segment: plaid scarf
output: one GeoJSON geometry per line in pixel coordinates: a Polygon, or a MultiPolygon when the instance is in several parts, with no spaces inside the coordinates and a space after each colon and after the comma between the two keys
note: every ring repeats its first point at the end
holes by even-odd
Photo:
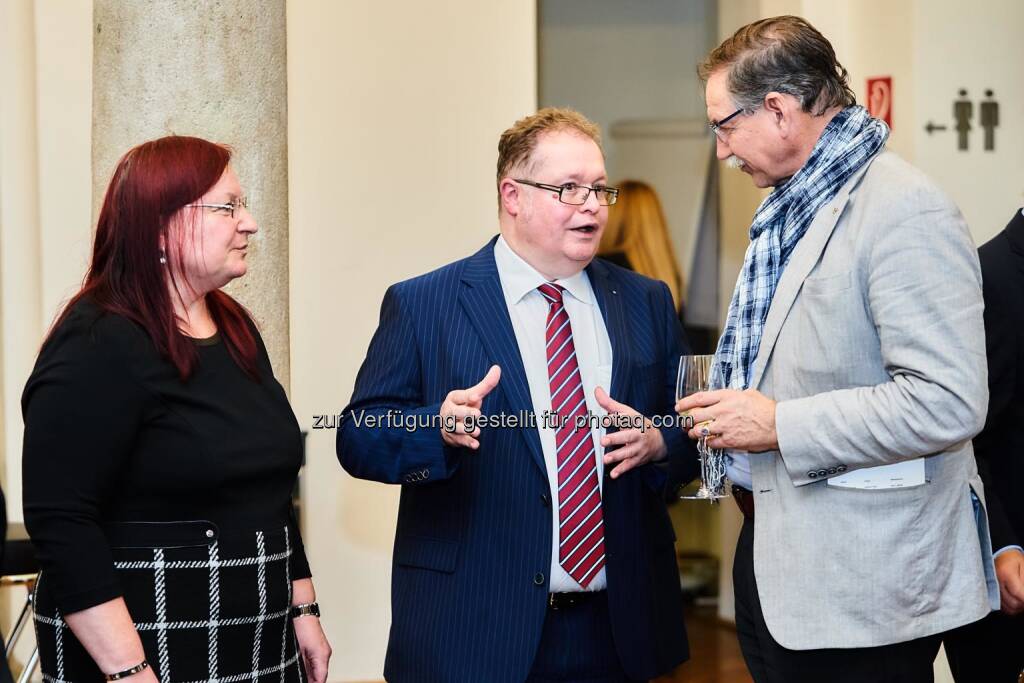
{"type": "Polygon", "coordinates": [[[886,124],[871,117],[862,106],[851,106],[838,113],[827,125],[804,166],[784,184],[776,187],[762,203],[755,214],[750,230],[751,239],[729,308],[726,325],[715,355],[722,373],[722,387],[742,390],[749,387],[754,360],[759,349],[764,326],[778,283],[796,245],[806,232],[820,208],[832,199],[847,180],[883,146],[889,134],[886,124]]]}

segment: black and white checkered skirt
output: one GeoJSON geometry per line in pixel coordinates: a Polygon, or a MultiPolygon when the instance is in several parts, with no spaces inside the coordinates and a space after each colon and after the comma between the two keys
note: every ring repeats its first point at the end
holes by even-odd
{"type": "MultiPolygon", "coordinates": [[[[287,526],[235,534],[224,534],[211,522],[193,522],[116,524],[107,530],[126,604],[142,640],[147,659],[162,683],[270,681],[303,683],[305,679],[288,610],[291,603],[290,559],[292,548],[287,526]]],[[[45,576],[41,576],[36,588],[35,626],[43,678],[48,683],[77,683],[103,680],[103,675],[64,621],[49,594],[45,576]]]]}

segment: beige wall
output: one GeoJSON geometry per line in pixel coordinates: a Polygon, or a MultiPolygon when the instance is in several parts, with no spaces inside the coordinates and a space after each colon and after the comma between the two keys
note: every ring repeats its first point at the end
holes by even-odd
{"type": "MultiPolygon", "coordinates": [[[[290,173],[292,400],[301,425],[309,429],[314,414],[338,413],[347,401],[377,319],[385,287],[473,252],[496,230],[495,164],[497,137],[504,128],[536,106],[535,3],[530,0],[495,3],[455,0],[439,3],[404,3],[400,11],[390,4],[371,2],[326,3],[310,1],[288,3],[289,159],[290,173]]],[[[390,559],[399,488],[354,480],[342,472],[335,457],[334,431],[311,431],[307,441],[304,531],[327,629],[335,649],[331,680],[380,679],[389,624],[390,559]]]]}
{"type": "MultiPolygon", "coordinates": [[[[34,20],[30,5],[23,3],[5,3],[0,6],[0,90],[4,95],[0,99],[0,317],[0,329],[5,343],[2,348],[3,416],[4,445],[5,455],[20,452],[21,423],[18,402],[18,380],[24,381],[25,367],[31,357],[32,342],[38,335],[40,324],[38,281],[39,225],[38,187],[38,164],[36,148],[35,75],[35,53],[34,20]],[[15,296],[14,282],[29,283],[23,295],[15,296]]],[[[14,457],[5,457],[3,483],[8,491],[8,508],[13,511],[20,510],[20,496],[9,485],[20,479],[20,467],[14,468],[14,457]]]]}
{"type": "Polygon", "coordinates": [[[60,306],[81,280],[88,260],[90,236],[91,164],[90,155],[92,33],[90,0],[11,0],[0,4],[0,214],[0,322],[2,326],[4,455],[4,482],[9,520],[21,521],[20,457],[22,433],[20,396],[44,334],[60,306]]]}
{"type": "Polygon", "coordinates": [[[914,6],[911,21],[916,38],[913,42],[914,70],[913,92],[918,115],[913,130],[916,165],[930,175],[953,199],[964,214],[976,243],[982,244],[1004,228],[1013,215],[1024,203],[1024,102],[1024,80],[1020,74],[1024,63],[1024,43],[1021,39],[1021,28],[1024,24],[1024,4],[1017,0],[986,0],[974,3],[964,3],[957,0],[919,0],[914,6]],[[953,129],[953,102],[962,86],[975,106],[968,151],[956,150],[956,133],[953,129]],[[999,106],[1000,125],[996,130],[994,151],[984,151],[979,107],[985,88],[992,88],[999,106]],[[928,135],[923,127],[928,120],[948,126],[948,130],[928,135]]]}
{"type": "Polygon", "coordinates": [[[34,0],[36,22],[39,179],[43,323],[48,327],[57,311],[81,283],[90,255],[92,230],[91,211],[91,166],[92,46],[92,0],[34,0]]]}
{"type": "Polygon", "coordinates": [[[620,163],[619,141],[611,135],[612,125],[624,121],[672,120],[702,118],[704,109],[694,65],[715,38],[707,29],[714,24],[715,0],[646,0],[632,3],[619,0],[551,0],[539,3],[539,49],[540,105],[569,106],[579,109],[602,128],[610,178],[624,178],[620,163]]]}
{"type": "MultiPolygon", "coordinates": [[[[61,303],[81,280],[87,262],[90,237],[91,164],[90,159],[91,86],[91,0],[9,0],[0,3],[0,336],[3,443],[0,471],[7,502],[7,515],[12,524],[22,521],[21,470],[22,427],[20,397],[43,336],[61,303]]],[[[6,590],[0,598],[0,621],[6,634],[25,597],[22,588],[6,590]]],[[[27,659],[34,643],[31,634],[21,638],[13,654],[15,668],[27,659]]]]}

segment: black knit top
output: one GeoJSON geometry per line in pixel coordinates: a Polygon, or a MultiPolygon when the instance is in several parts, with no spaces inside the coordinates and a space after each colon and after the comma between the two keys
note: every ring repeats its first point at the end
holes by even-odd
{"type": "Polygon", "coordinates": [[[160,357],[147,333],[133,322],[83,301],[77,304],[42,349],[22,397],[25,431],[23,454],[23,490],[25,522],[55,601],[66,615],[121,596],[103,526],[111,522],[209,520],[225,530],[280,528],[287,524],[295,541],[291,570],[293,580],[311,576],[292,511],[291,496],[302,457],[301,433],[282,386],[274,378],[266,350],[257,332],[259,382],[239,368],[218,336],[198,341],[198,369],[183,383],[172,363],[160,357]]]}

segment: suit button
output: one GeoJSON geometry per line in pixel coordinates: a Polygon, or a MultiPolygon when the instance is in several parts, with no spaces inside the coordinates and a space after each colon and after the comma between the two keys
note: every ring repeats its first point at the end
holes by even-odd
{"type": "Polygon", "coordinates": [[[817,473],[818,475],[823,477],[828,475],[828,471],[825,469],[819,469],[817,473]]]}
{"type": "Polygon", "coordinates": [[[814,471],[809,471],[806,475],[810,478],[815,478],[817,477],[817,473],[814,471]]]}
{"type": "Polygon", "coordinates": [[[430,479],[429,478],[429,469],[425,469],[421,471],[423,479],[424,480],[430,479]]]}
{"type": "Polygon", "coordinates": [[[545,577],[543,573],[539,572],[534,576],[533,581],[535,585],[539,586],[543,585],[545,581],[545,577]]]}
{"type": "Polygon", "coordinates": [[[550,496],[546,493],[542,493],[540,497],[541,502],[544,507],[550,507],[550,496]]]}
{"type": "Polygon", "coordinates": [[[847,466],[843,465],[839,465],[836,469],[837,469],[837,471],[841,473],[846,471],[847,470],[847,466]]]}
{"type": "Polygon", "coordinates": [[[835,474],[838,472],[838,468],[836,467],[830,467],[828,471],[829,474],[835,474]]]}

